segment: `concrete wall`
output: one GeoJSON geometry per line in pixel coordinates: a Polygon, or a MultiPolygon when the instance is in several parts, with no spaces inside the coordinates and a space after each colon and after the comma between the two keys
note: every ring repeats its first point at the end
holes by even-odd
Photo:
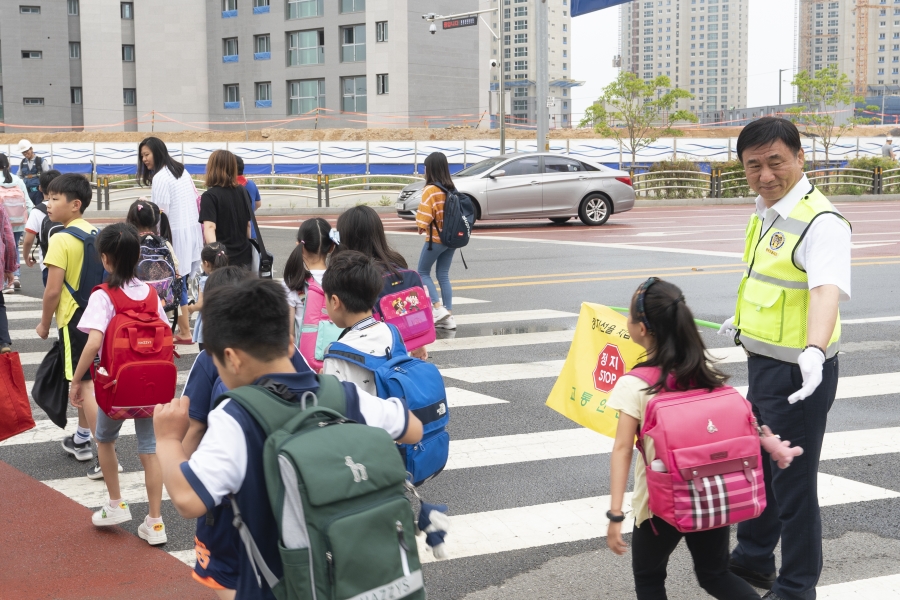
{"type": "MultiPolygon", "coordinates": [[[[157,0],[150,2],[134,2],[135,78],[137,93],[136,115],[143,115],[156,111],[178,121],[209,121],[208,107],[209,103],[207,78],[206,3],[196,1],[157,0]]],[[[151,115],[141,120],[150,121],[139,124],[140,131],[171,131],[186,129],[181,124],[163,121],[162,117],[155,119],[151,115]]]]}
{"type": "MultiPolygon", "coordinates": [[[[126,128],[121,124],[125,119],[125,110],[123,96],[122,38],[122,29],[119,0],[80,0],[82,31],[81,45],[82,63],[83,113],[85,126],[109,125],[108,130],[122,131],[126,128]]],[[[65,2],[60,4],[65,11],[65,2]]]]}
{"type": "Polygon", "coordinates": [[[368,122],[370,127],[398,127],[419,126],[414,114],[405,119],[389,118],[385,115],[408,115],[410,108],[410,97],[409,60],[411,55],[408,43],[409,37],[408,32],[411,24],[427,30],[427,25],[417,16],[407,10],[408,0],[367,0],[367,57],[366,72],[368,87],[368,122]],[[378,21],[388,21],[388,40],[384,42],[376,42],[376,25],[378,21]],[[377,95],[377,74],[388,74],[389,94],[377,95]]]}
{"type": "Polygon", "coordinates": [[[18,2],[4,0],[0,20],[0,55],[2,59],[2,73],[0,84],[3,88],[4,120],[11,123],[30,125],[55,125],[67,130],[72,118],[70,94],[69,23],[65,1],[36,0],[27,4],[41,6],[41,15],[19,14],[18,2]],[[39,97],[44,99],[44,107],[24,106],[23,97],[39,97]],[[22,59],[22,50],[40,50],[43,54],[43,59],[22,59]]]}

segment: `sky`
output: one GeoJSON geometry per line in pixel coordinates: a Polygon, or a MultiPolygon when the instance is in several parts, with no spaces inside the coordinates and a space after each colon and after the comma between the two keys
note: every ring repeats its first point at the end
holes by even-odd
{"type": "MultiPolygon", "coordinates": [[[[748,107],[778,103],[778,69],[794,69],[794,2],[787,0],[749,0],[749,28],[748,107]]],[[[618,69],[612,67],[613,57],[619,52],[618,39],[619,7],[615,7],[572,18],[572,79],[585,81],[585,86],[572,88],[573,122],[577,124],[585,110],[602,92],[603,87],[617,77],[618,69]]],[[[791,72],[784,72],[783,102],[789,101],[791,72]]]]}

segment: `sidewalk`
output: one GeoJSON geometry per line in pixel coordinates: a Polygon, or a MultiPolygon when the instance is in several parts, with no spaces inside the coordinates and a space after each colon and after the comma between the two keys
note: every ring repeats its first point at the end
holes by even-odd
{"type": "Polygon", "coordinates": [[[116,526],[100,530],[90,523],[91,511],[5,463],[0,461],[0,505],[4,508],[0,517],[0,597],[13,599],[62,598],[74,600],[131,600],[137,598],[148,600],[179,598],[217,599],[215,593],[192,579],[190,568],[174,557],[116,526]]]}

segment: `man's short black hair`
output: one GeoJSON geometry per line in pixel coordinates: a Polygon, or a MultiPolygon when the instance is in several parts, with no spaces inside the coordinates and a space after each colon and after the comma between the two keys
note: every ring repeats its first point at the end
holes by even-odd
{"type": "Polygon", "coordinates": [[[383,288],[383,279],[381,273],[370,258],[358,251],[347,250],[333,255],[323,277],[322,286],[327,298],[335,294],[350,313],[359,313],[372,310],[383,288]]]}
{"type": "Polygon", "coordinates": [[[239,176],[244,174],[244,170],[245,168],[243,159],[239,156],[235,155],[235,157],[237,164],[237,173],[239,176]]]}
{"type": "Polygon", "coordinates": [[[66,196],[67,202],[72,202],[77,199],[81,201],[81,213],[83,214],[89,206],[92,198],[92,192],[90,184],[84,176],[74,173],[67,173],[59,176],[52,180],[46,189],[46,193],[59,194],[66,196]]]}
{"type": "Polygon", "coordinates": [[[748,149],[770,144],[778,140],[783,141],[796,157],[802,148],[800,136],[798,129],[791,121],[776,117],[763,117],[750,123],[743,128],[737,140],[737,152],[739,160],[742,160],[743,152],[748,149]]]}
{"type": "Polygon", "coordinates": [[[201,310],[204,348],[222,362],[226,348],[238,349],[263,362],[270,362],[288,355],[291,333],[289,308],[283,286],[274,280],[247,279],[237,284],[220,286],[204,294],[204,302],[201,310]]]}
{"type": "Polygon", "coordinates": [[[57,177],[61,176],[61,172],[52,168],[50,171],[42,172],[39,178],[39,185],[41,190],[44,191],[48,190],[50,183],[57,177]]]}

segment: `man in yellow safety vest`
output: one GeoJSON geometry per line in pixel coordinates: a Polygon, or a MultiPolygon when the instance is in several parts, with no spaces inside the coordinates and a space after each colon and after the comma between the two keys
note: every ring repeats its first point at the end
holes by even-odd
{"type": "Polygon", "coordinates": [[[772,469],[771,461],[764,461],[767,507],[760,517],[738,525],[738,544],[732,555],[731,570],[757,587],[771,590],[763,597],[772,600],[812,600],[822,567],[822,531],[817,495],[817,473],[828,413],[836,395],[840,336],[839,302],[850,298],[850,224],[804,175],[804,155],[798,130],[790,121],[768,116],[748,124],[738,138],[737,153],[744,166],[748,183],[759,195],[746,232],[744,259],[748,266],[739,288],[735,316],[724,324],[719,333],[733,338],[748,352],[749,399],[759,420],[805,451],[787,470],[772,469]],[[782,563],[777,579],[774,549],[781,539],[782,563]]]}

